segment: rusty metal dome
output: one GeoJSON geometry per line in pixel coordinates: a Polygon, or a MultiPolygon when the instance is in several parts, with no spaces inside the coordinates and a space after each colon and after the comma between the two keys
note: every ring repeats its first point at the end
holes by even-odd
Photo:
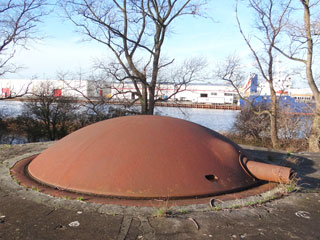
{"type": "Polygon", "coordinates": [[[237,191],[248,188],[256,184],[257,180],[244,169],[239,160],[242,151],[240,147],[218,133],[209,129],[191,122],[175,118],[159,116],[131,116],[111,119],[96,123],[81,129],[63,138],[31,161],[27,169],[29,175],[34,179],[47,185],[76,192],[112,197],[140,199],[167,198],[174,199],[210,196],[237,191]]]}

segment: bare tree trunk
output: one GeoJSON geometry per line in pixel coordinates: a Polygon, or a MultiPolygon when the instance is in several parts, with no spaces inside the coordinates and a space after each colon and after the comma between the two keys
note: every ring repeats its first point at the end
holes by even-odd
{"type": "Polygon", "coordinates": [[[148,101],[148,97],[147,95],[148,93],[146,84],[142,84],[141,99],[140,98],[141,110],[141,114],[146,115],[148,114],[148,108],[149,110],[148,101]]]}
{"type": "Polygon", "coordinates": [[[274,75],[273,71],[274,59],[272,51],[273,53],[273,48],[275,41],[275,37],[272,37],[271,43],[268,50],[268,61],[269,59],[268,66],[268,80],[270,92],[271,101],[270,122],[270,135],[273,147],[275,149],[279,148],[278,127],[278,123],[277,125],[278,119],[278,103],[276,93],[274,87],[274,75]]]}
{"type": "Polygon", "coordinates": [[[307,0],[305,1],[301,1],[304,7],[304,24],[307,42],[307,49],[308,49],[307,53],[306,70],[306,74],[308,82],[309,85],[313,93],[316,104],[315,103],[315,108],[314,117],[309,139],[309,151],[317,152],[320,151],[319,143],[320,137],[320,96],[319,89],[318,89],[313,77],[312,69],[313,51],[313,41],[311,33],[310,12],[310,8],[309,1],[307,0]]]}
{"type": "MultiPolygon", "coordinates": [[[[278,101],[275,90],[274,83],[274,75],[273,71],[274,63],[274,55],[273,51],[281,33],[288,20],[288,11],[291,1],[287,1],[282,4],[277,5],[275,0],[264,1],[256,0],[250,0],[249,5],[257,15],[256,20],[256,27],[258,31],[256,37],[262,44],[262,50],[258,51],[256,45],[251,43],[251,39],[244,34],[237,14],[238,8],[238,1],[236,1],[236,17],[239,29],[242,36],[252,53],[262,76],[268,84],[269,86],[271,101],[271,107],[267,110],[262,111],[268,114],[270,119],[270,137],[272,142],[273,148],[279,148],[278,127],[277,120],[278,122],[278,101]],[[258,35],[262,33],[262,37],[258,35]]],[[[261,112],[257,114],[263,114],[261,112]]]]}
{"type": "Polygon", "coordinates": [[[278,130],[278,126],[277,122],[278,118],[277,103],[277,97],[274,89],[272,84],[270,84],[271,105],[271,110],[269,115],[270,117],[270,132],[273,149],[274,148],[276,149],[279,148],[278,130]]]}
{"type": "MultiPolygon", "coordinates": [[[[303,28],[299,28],[295,29],[292,33],[289,30],[289,38],[291,39],[291,43],[289,43],[289,49],[286,51],[278,47],[275,47],[278,51],[286,57],[294,61],[300,62],[305,64],[306,77],[309,85],[312,91],[315,101],[315,108],[312,127],[310,134],[308,143],[309,147],[309,151],[317,152],[320,151],[319,140],[320,142],[320,93],[314,79],[312,70],[314,47],[312,30],[312,26],[310,18],[310,8],[315,6],[320,3],[318,1],[312,5],[309,0],[300,0],[304,10],[304,24],[303,28]],[[303,57],[306,56],[306,58],[303,57]]],[[[315,32],[314,35],[318,35],[315,32]]]]}
{"type": "Polygon", "coordinates": [[[148,113],[146,114],[151,115],[155,114],[154,113],[155,101],[155,93],[154,95],[155,89],[149,89],[149,106],[148,113]]]}

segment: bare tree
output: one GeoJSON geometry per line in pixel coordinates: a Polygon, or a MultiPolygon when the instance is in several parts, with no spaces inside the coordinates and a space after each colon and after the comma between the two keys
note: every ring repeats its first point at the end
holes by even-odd
{"type": "Polygon", "coordinates": [[[17,66],[10,64],[10,60],[14,57],[16,51],[15,47],[20,46],[25,47],[28,40],[35,38],[36,29],[38,24],[45,13],[43,8],[46,4],[46,1],[42,0],[11,0],[7,1],[0,1],[0,46],[0,77],[7,73],[13,73],[17,71],[17,66]]]}
{"type": "Polygon", "coordinates": [[[270,135],[270,120],[268,119],[268,115],[264,114],[255,114],[260,112],[259,108],[262,108],[262,106],[254,106],[248,105],[241,110],[241,114],[240,112],[236,117],[233,127],[234,134],[239,136],[245,142],[249,141],[250,142],[256,142],[261,145],[266,146],[264,145],[270,143],[270,141],[266,141],[270,135]]]}
{"type": "Polygon", "coordinates": [[[226,59],[220,62],[216,65],[214,73],[218,79],[224,80],[225,81],[233,87],[236,91],[240,99],[246,100],[244,95],[242,91],[241,90],[242,85],[244,84],[245,74],[243,70],[243,66],[242,66],[240,58],[234,53],[226,57],[226,59]]]}
{"type": "Polygon", "coordinates": [[[159,78],[156,89],[156,102],[166,101],[172,99],[177,93],[182,92],[186,90],[188,85],[193,82],[200,82],[208,79],[208,74],[205,74],[207,66],[207,61],[204,59],[198,57],[194,57],[186,60],[180,64],[173,65],[169,68],[160,71],[159,78]],[[169,88],[169,91],[165,90],[169,88]]]}
{"type": "Polygon", "coordinates": [[[67,89],[76,92],[79,97],[83,100],[79,102],[83,108],[87,110],[88,115],[95,116],[96,121],[107,119],[108,117],[106,113],[106,106],[109,102],[108,99],[99,92],[106,87],[107,81],[104,76],[97,75],[92,75],[88,76],[86,73],[80,72],[75,73],[69,72],[57,72],[57,78],[65,84],[67,89]],[[74,84],[75,80],[78,81],[78,84],[74,84]],[[81,82],[87,82],[85,84],[81,82]]]}
{"type": "Polygon", "coordinates": [[[73,99],[69,97],[58,97],[54,95],[54,84],[49,81],[40,84],[38,88],[29,99],[29,101],[24,104],[24,113],[21,119],[28,120],[24,122],[30,124],[30,126],[23,126],[28,129],[31,127],[32,132],[42,125],[42,129],[45,134],[47,139],[51,140],[55,140],[60,138],[70,133],[75,115],[76,110],[78,109],[78,105],[74,103],[73,99]],[[35,121],[42,124],[36,124],[37,128],[32,128],[31,122],[35,123],[35,121]]]}
{"type": "Polygon", "coordinates": [[[121,69],[121,80],[130,80],[134,86],[141,108],[142,114],[153,114],[155,103],[155,93],[160,69],[165,68],[175,60],[161,61],[161,51],[166,38],[169,27],[178,18],[184,15],[199,15],[201,7],[205,4],[204,0],[199,1],[191,0],[143,0],[139,1],[131,0],[111,0],[107,1],[87,0],[71,0],[69,1],[60,1],[62,7],[64,8],[68,18],[88,37],[106,46],[112,52],[116,59],[117,63],[116,69],[121,69]]]}
{"type": "Polygon", "coordinates": [[[20,81],[24,83],[22,85],[18,87],[13,84],[11,84],[11,80],[4,79],[0,79],[0,85],[2,93],[1,92],[0,100],[4,100],[17,98],[25,96],[29,91],[30,85],[31,87],[32,81],[34,79],[29,80],[26,82],[22,80],[20,81]]]}
{"type": "MultiPolygon", "coordinates": [[[[257,89],[256,96],[252,96],[248,97],[247,91],[251,89],[244,89],[250,86],[243,85],[248,83],[244,82],[245,78],[245,73],[243,70],[243,66],[239,57],[235,53],[230,55],[224,60],[218,63],[215,72],[217,78],[225,81],[229,84],[235,89],[237,93],[239,98],[245,103],[241,110],[241,113],[237,115],[236,120],[234,124],[235,134],[240,136],[242,139],[252,141],[250,140],[256,141],[263,144],[266,144],[266,139],[270,138],[270,127],[271,123],[269,115],[270,113],[270,109],[268,105],[262,103],[258,103],[255,101],[261,91],[261,87],[257,85],[256,87],[257,89]]],[[[250,74],[249,78],[252,78],[252,74],[250,74]]],[[[258,84],[254,83],[250,82],[250,84],[258,84]]]]}
{"type": "Polygon", "coordinates": [[[107,75],[103,72],[95,71],[87,73],[80,72],[75,73],[69,72],[58,72],[57,75],[58,79],[63,82],[66,91],[73,95],[77,99],[78,103],[81,107],[82,111],[81,117],[82,125],[84,125],[103,120],[115,117],[139,114],[139,111],[132,108],[131,105],[127,105],[124,103],[116,107],[110,104],[115,104],[116,102],[112,101],[113,97],[111,95],[111,84],[107,75]]]}
{"type": "MultiPolygon", "coordinates": [[[[297,22],[291,21],[288,25],[286,33],[287,33],[286,44],[282,46],[278,43],[275,48],[286,57],[294,61],[302,63],[305,65],[306,78],[311,89],[315,100],[315,108],[312,127],[310,134],[308,143],[310,151],[320,151],[320,92],[315,80],[314,73],[313,73],[315,50],[315,44],[319,39],[320,35],[319,26],[319,16],[312,17],[312,11],[318,13],[320,5],[319,1],[300,0],[304,15],[303,20],[297,22]]],[[[298,7],[296,10],[301,11],[298,7]]]]}
{"type": "Polygon", "coordinates": [[[289,18],[291,0],[284,1],[266,0],[247,0],[249,6],[255,14],[256,26],[256,32],[254,36],[256,41],[253,43],[252,39],[245,34],[241,25],[238,15],[238,0],[236,3],[236,17],[239,29],[242,36],[250,50],[253,56],[260,74],[261,74],[263,78],[269,85],[271,100],[271,108],[264,113],[269,114],[270,122],[270,130],[271,140],[274,148],[278,148],[279,144],[278,134],[277,113],[278,113],[277,106],[278,106],[277,101],[278,101],[274,85],[274,72],[275,50],[275,46],[279,38],[281,33],[288,22],[288,16],[289,18]],[[257,46],[262,46],[259,50],[257,46]]]}
{"type": "MultiPolygon", "coordinates": [[[[181,63],[173,63],[166,67],[158,70],[158,77],[155,88],[153,101],[154,103],[166,101],[171,99],[178,93],[186,90],[188,85],[193,81],[203,81],[205,78],[205,72],[207,64],[205,59],[201,59],[196,57],[185,60],[181,63]]],[[[125,71],[122,69],[121,65],[113,61],[107,64],[100,61],[95,67],[100,72],[105,74],[110,82],[111,92],[108,99],[111,102],[119,102],[126,106],[129,110],[139,99],[139,94],[134,86],[132,88],[132,82],[127,79],[125,71]]],[[[148,72],[147,77],[151,78],[152,73],[148,72]]],[[[142,88],[141,84],[137,83],[140,90],[142,88]]]]}
{"type": "Polygon", "coordinates": [[[1,112],[0,114],[0,142],[2,145],[5,141],[8,134],[8,124],[5,118],[1,112]]]}
{"type": "MultiPolygon", "coordinates": [[[[10,0],[4,1],[0,0],[0,77],[1,77],[9,73],[15,73],[20,67],[12,63],[11,62],[15,55],[17,47],[26,47],[28,41],[37,38],[37,27],[42,17],[48,13],[45,9],[47,2],[44,0],[10,0]]],[[[0,99],[0,100],[22,96],[27,93],[29,84],[27,87],[15,92],[9,89],[8,95],[0,99]]]]}

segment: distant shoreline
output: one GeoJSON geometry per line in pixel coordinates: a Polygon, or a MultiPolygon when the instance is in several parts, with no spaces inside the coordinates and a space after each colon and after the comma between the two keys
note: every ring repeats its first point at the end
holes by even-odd
{"type": "MultiPolygon", "coordinates": [[[[235,104],[218,104],[198,103],[189,102],[183,101],[185,102],[162,101],[164,102],[156,102],[155,106],[160,107],[166,107],[187,108],[193,108],[210,109],[231,110],[241,110],[240,106],[235,104]]],[[[4,99],[0,100],[1,101],[14,101],[27,102],[30,100],[27,98],[14,98],[10,99],[4,99]]],[[[120,105],[125,104],[125,102],[117,101],[108,101],[110,102],[106,102],[106,104],[115,105],[120,105]]],[[[88,102],[84,99],[74,99],[69,101],[75,102],[88,102]]],[[[133,105],[139,105],[138,101],[133,105]]],[[[99,101],[94,99],[93,99],[93,101],[99,101]]]]}

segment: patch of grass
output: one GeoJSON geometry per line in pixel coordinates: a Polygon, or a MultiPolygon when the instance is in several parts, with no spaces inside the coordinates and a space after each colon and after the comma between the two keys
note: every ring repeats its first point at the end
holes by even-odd
{"type": "Polygon", "coordinates": [[[286,191],[286,193],[290,193],[294,191],[295,189],[296,191],[296,186],[291,184],[287,184],[285,189],[286,191]]]}
{"type": "Polygon", "coordinates": [[[67,196],[69,197],[65,196],[62,196],[62,199],[65,200],[71,200],[71,197],[67,196]]]}
{"type": "Polygon", "coordinates": [[[238,209],[243,207],[243,205],[238,204],[234,204],[226,208],[229,209],[238,209]]]}
{"type": "Polygon", "coordinates": [[[218,206],[215,206],[210,209],[213,211],[218,211],[222,210],[222,207],[218,206]]]}
{"type": "Polygon", "coordinates": [[[39,192],[40,191],[38,187],[36,187],[32,186],[31,189],[37,192],[39,192]]]}
{"type": "Polygon", "coordinates": [[[257,201],[249,201],[245,203],[244,206],[252,206],[257,204],[259,202],[257,201]]]}
{"type": "Polygon", "coordinates": [[[290,184],[286,186],[286,192],[289,193],[294,191],[295,189],[296,191],[296,186],[290,184]]]}
{"type": "Polygon", "coordinates": [[[159,208],[158,210],[157,208],[154,214],[155,217],[164,217],[168,216],[168,214],[167,209],[163,208],[159,208]]]}
{"type": "Polygon", "coordinates": [[[261,199],[261,198],[257,200],[251,201],[247,201],[243,203],[235,204],[228,206],[224,208],[223,208],[219,206],[211,207],[211,210],[214,211],[218,211],[224,209],[237,209],[245,207],[261,205],[272,200],[276,199],[277,197],[274,195],[266,197],[265,197],[261,199]]]}
{"type": "MultiPolygon", "coordinates": [[[[168,206],[168,201],[165,201],[165,203],[162,207],[156,208],[155,207],[155,211],[153,215],[155,217],[165,217],[172,216],[174,214],[171,208],[169,207],[168,206]]],[[[180,211],[184,212],[184,210],[182,210],[180,211]]]]}
{"type": "Polygon", "coordinates": [[[276,197],[277,196],[273,195],[272,196],[268,198],[268,201],[276,199],[276,197]]]}
{"type": "Polygon", "coordinates": [[[180,215],[181,214],[185,214],[189,212],[187,210],[182,208],[182,209],[179,210],[180,215]]]}
{"type": "Polygon", "coordinates": [[[280,183],[279,186],[282,191],[282,193],[286,194],[296,191],[298,189],[297,184],[298,179],[297,178],[295,173],[291,178],[289,182],[290,183],[284,184],[285,183],[280,183]]]}
{"type": "Polygon", "coordinates": [[[169,198],[165,200],[164,199],[162,206],[154,208],[155,209],[154,212],[153,216],[156,217],[163,217],[172,216],[174,214],[171,208],[169,206],[168,208],[169,198]]]}
{"type": "Polygon", "coordinates": [[[75,199],[79,201],[84,201],[84,198],[81,196],[80,196],[75,199]]]}
{"type": "Polygon", "coordinates": [[[254,202],[249,202],[252,204],[247,204],[247,206],[257,205],[261,205],[268,202],[273,200],[277,198],[276,197],[275,195],[271,195],[273,196],[269,196],[262,199],[260,199],[254,202]]]}
{"type": "Polygon", "coordinates": [[[10,144],[4,144],[0,147],[5,150],[10,148],[13,146],[10,144]]]}

